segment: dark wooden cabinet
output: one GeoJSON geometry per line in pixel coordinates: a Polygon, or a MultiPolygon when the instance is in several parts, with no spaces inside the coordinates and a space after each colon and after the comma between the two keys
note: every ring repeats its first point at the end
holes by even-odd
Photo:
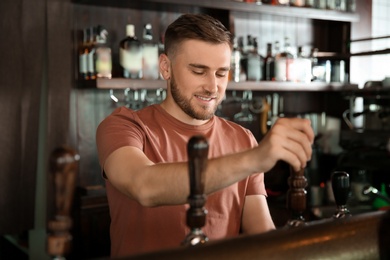
{"type": "Polygon", "coordinates": [[[73,237],[71,254],[70,254],[69,259],[92,259],[102,257],[109,257],[110,253],[110,245],[109,229],[110,221],[108,204],[106,195],[103,187],[99,187],[89,191],[80,188],[76,191],[75,202],[73,237]]]}

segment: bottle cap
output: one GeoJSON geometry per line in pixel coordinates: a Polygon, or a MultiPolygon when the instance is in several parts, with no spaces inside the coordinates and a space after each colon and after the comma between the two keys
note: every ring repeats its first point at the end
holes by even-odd
{"type": "Polygon", "coordinates": [[[126,27],[126,35],[132,37],[134,37],[135,33],[134,32],[134,25],[132,24],[128,24],[126,27]]]}

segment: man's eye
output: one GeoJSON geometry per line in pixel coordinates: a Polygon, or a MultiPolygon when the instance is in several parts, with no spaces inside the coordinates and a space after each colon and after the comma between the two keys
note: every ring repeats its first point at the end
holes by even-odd
{"type": "Polygon", "coordinates": [[[199,75],[203,75],[204,73],[204,71],[193,71],[194,74],[199,75]]]}
{"type": "Polygon", "coordinates": [[[229,73],[225,72],[218,72],[220,73],[216,73],[217,77],[224,77],[229,73]]]}

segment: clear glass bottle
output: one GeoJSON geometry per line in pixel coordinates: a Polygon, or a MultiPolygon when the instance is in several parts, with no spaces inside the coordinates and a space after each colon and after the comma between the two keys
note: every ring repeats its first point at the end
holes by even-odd
{"type": "Polygon", "coordinates": [[[88,47],[87,62],[87,66],[88,76],[87,76],[89,80],[95,80],[96,78],[96,74],[95,61],[94,61],[96,49],[95,50],[96,40],[96,27],[91,27],[87,30],[89,30],[89,42],[88,47]]]}
{"type": "Polygon", "coordinates": [[[143,63],[143,56],[142,45],[138,38],[135,35],[135,28],[133,24],[128,24],[126,27],[126,38],[120,41],[120,51],[119,49],[120,64],[123,69],[123,75],[125,78],[138,79],[142,79],[143,75],[143,71],[142,67],[143,63]]]}
{"type": "Polygon", "coordinates": [[[295,70],[295,80],[299,82],[302,82],[307,83],[311,82],[312,76],[312,68],[311,59],[305,55],[304,51],[302,46],[299,46],[298,49],[297,56],[294,62],[295,70]]]}
{"type": "Polygon", "coordinates": [[[293,66],[294,60],[294,56],[291,51],[290,48],[290,42],[288,37],[286,37],[285,40],[284,51],[280,52],[275,55],[275,80],[278,81],[292,81],[292,76],[294,75],[293,66]]]}
{"type": "Polygon", "coordinates": [[[242,59],[241,51],[238,44],[238,38],[236,37],[234,37],[233,42],[233,49],[231,59],[231,66],[229,74],[229,79],[232,81],[236,82],[240,82],[241,66],[241,57],[242,59]]]}
{"type": "Polygon", "coordinates": [[[241,60],[240,65],[241,63],[240,80],[238,81],[242,82],[247,80],[246,71],[246,62],[244,50],[244,39],[241,35],[239,38],[238,36],[238,49],[241,54],[241,60]]]}
{"type": "Polygon", "coordinates": [[[300,7],[304,7],[305,5],[305,1],[303,0],[290,0],[289,3],[291,6],[300,7]]]}
{"type": "Polygon", "coordinates": [[[107,44],[108,31],[104,28],[101,26],[97,26],[96,30],[96,34],[95,55],[94,60],[96,73],[96,77],[99,78],[112,78],[112,60],[111,49],[107,44]]]}
{"type": "Polygon", "coordinates": [[[274,73],[275,59],[272,52],[272,43],[267,43],[267,50],[266,55],[264,59],[264,68],[263,79],[267,81],[275,80],[274,79],[274,73]]]}
{"type": "Polygon", "coordinates": [[[315,0],[305,0],[305,5],[304,6],[309,8],[313,8],[315,5],[315,0]]]}
{"type": "Polygon", "coordinates": [[[248,49],[247,56],[247,80],[252,81],[260,81],[262,78],[262,66],[263,58],[258,52],[258,47],[257,38],[253,36],[250,48],[248,49]]]}
{"type": "Polygon", "coordinates": [[[159,56],[159,49],[158,45],[155,41],[154,43],[152,26],[149,22],[144,26],[143,33],[142,49],[143,51],[143,78],[146,79],[158,79],[159,77],[159,66],[158,62],[159,56]]]}
{"type": "Polygon", "coordinates": [[[88,62],[87,64],[88,58],[88,54],[89,50],[88,46],[89,42],[89,30],[86,28],[85,28],[82,33],[82,41],[80,45],[79,50],[78,57],[79,55],[79,79],[85,80],[89,79],[88,74],[88,62]]]}

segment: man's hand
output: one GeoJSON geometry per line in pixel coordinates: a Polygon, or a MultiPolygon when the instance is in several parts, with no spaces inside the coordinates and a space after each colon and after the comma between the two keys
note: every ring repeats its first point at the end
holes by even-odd
{"type": "Polygon", "coordinates": [[[295,171],[297,171],[305,167],[307,163],[311,158],[312,152],[312,146],[314,139],[314,133],[312,129],[310,120],[298,118],[279,118],[270,130],[260,142],[256,150],[258,154],[259,167],[265,172],[269,171],[279,160],[283,160],[291,165],[295,171]]]}

